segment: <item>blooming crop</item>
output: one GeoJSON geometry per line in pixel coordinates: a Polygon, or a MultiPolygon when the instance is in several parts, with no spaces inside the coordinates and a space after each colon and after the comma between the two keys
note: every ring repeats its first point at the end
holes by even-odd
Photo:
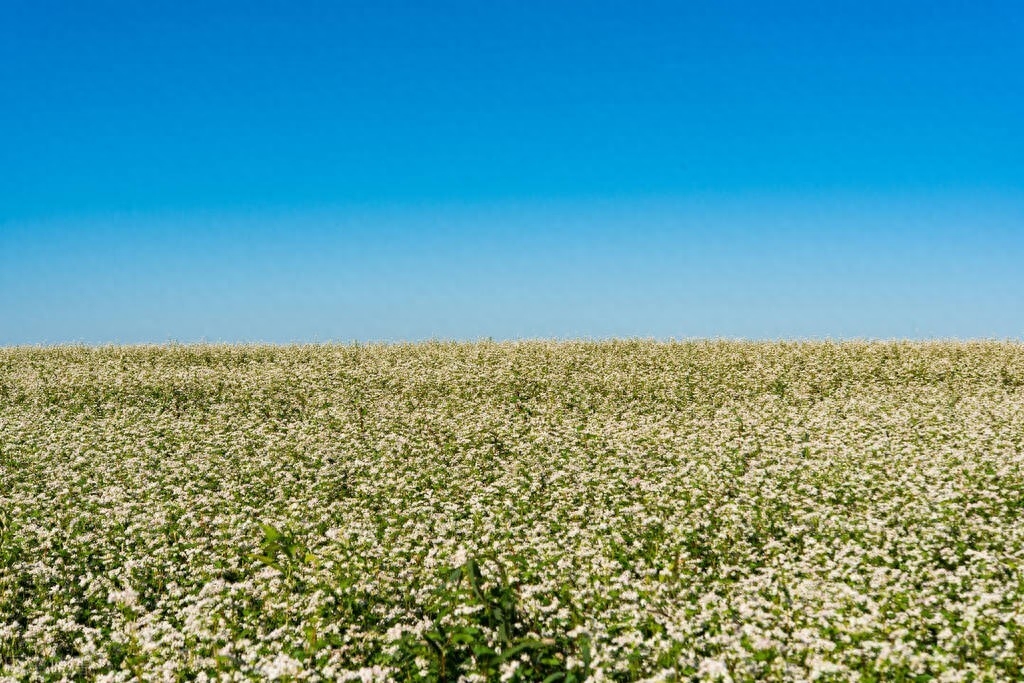
{"type": "Polygon", "coordinates": [[[254,346],[0,348],[0,680],[511,680],[939,681],[1024,679],[1024,346],[1010,343],[777,343],[616,341],[265,347],[254,346]]]}

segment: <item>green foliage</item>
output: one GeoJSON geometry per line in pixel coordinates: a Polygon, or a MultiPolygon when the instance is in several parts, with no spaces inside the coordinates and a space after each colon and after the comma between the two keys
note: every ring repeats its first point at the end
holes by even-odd
{"type": "Polygon", "coordinates": [[[298,540],[293,532],[283,532],[271,525],[265,523],[260,525],[263,535],[259,553],[250,555],[252,558],[280,572],[288,578],[292,577],[296,568],[302,564],[316,565],[316,557],[298,540]]]}
{"type": "Polygon", "coordinates": [[[418,674],[431,680],[455,681],[465,674],[478,674],[491,681],[501,677],[505,667],[511,672],[509,680],[574,682],[586,673],[585,667],[579,674],[565,670],[566,655],[581,651],[579,644],[566,638],[539,638],[520,607],[515,587],[510,584],[502,567],[496,560],[489,563],[495,570],[494,576],[485,578],[479,559],[469,558],[460,566],[443,570],[441,585],[435,590],[426,612],[430,626],[421,633],[404,637],[400,645],[405,665],[413,665],[417,659],[428,661],[427,667],[419,669],[418,674]]]}

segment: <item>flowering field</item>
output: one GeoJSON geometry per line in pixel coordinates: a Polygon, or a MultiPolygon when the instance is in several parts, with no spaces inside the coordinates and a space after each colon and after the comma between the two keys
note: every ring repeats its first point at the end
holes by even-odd
{"type": "Polygon", "coordinates": [[[663,343],[627,341],[266,347],[254,346],[0,348],[0,680],[254,679],[349,680],[774,680],[929,681],[1024,679],[1024,346],[1008,343],[663,343]]]}

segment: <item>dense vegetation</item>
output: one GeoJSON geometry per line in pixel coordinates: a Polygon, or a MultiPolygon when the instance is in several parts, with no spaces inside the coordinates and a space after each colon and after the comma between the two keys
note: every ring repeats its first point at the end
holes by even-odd
{"type": "Polygon", "coordinates": [[[0,680],[98,679],[509,680],[1024,680],[1024,346],[1008,343],[662,343],[657,342],[268,346],[73,347],[0,349],[0,680]]]}

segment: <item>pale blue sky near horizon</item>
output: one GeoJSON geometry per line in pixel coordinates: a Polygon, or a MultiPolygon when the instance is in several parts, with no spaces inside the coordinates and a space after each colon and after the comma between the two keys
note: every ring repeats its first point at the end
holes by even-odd
{"type": "Polygon", "coordinates": [[[95,3],[10,0],[0,13],[0,345],[65,343],[394,341],[436,338],[1024,338],[1024,19],[1024,7],[1012,2],[862,3],[467,3],[95,3]]]}

